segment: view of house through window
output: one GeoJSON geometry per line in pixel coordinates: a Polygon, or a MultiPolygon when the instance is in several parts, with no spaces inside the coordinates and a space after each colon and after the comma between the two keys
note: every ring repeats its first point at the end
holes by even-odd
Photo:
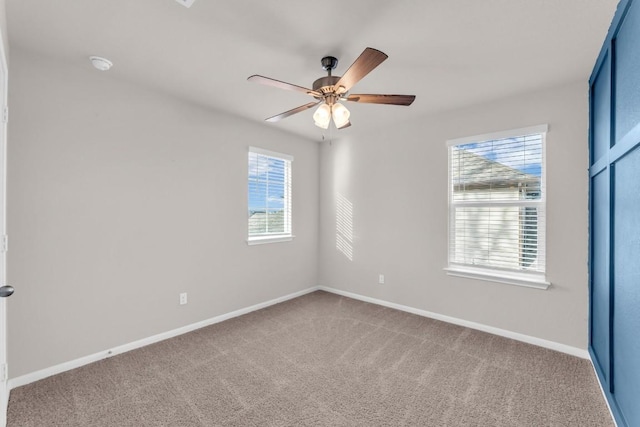
{"type": "Polygon", "coordinates": [[[481,139],[477,141],[469,138],[449,142],[450,178],[449,182],[450,222],[449,263],[451,267],[459,266],[483,269],[524,272],[545,273],[545,241],[544,146],[546,126],[524,130],[520,133],[516,130],[511,137],[500,134],[496,139],[481,139]]]}
{"type": "Polygon", "coordinates": [[[291,163],[293,159],[290,155],[271,152],[250,146],[248,157],[248,233],[249,241],[267,241],[274,238],[291,237],[291,163]]]}

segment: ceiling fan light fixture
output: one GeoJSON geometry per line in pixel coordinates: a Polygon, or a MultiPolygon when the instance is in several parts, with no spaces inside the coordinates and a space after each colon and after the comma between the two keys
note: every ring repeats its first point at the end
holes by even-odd
{"type": "Polygon", "coordinates": [[[332,115],[335,126],[339,129],[343,128],[349,121],[350,113],[348,109],[343,105],[339,103],[335,103],[332,107],[332,115]]]}
{"type": "Polygon", "coordinates": [[[316,111],[313,116],[314,121],[315,125],[321,128],[326,129],[328,128],[331,118],[331,108],[326,104],[322,104],[316,111]]]}
{"type": "Polygon", "coordinates": [[[339,129],[344,129],[351,126],[351,122],[347,121],[343,126],[337,128],[337,129],[341,130],[339,129]]]}

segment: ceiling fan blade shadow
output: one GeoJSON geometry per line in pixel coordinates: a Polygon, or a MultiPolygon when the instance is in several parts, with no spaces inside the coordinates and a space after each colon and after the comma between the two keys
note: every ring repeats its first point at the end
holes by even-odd
{"type": "Polygon", "coordinates": [[[297,107],[293,109],[265,119],[265,121],[272,122],[276,122],[281,120],[285,118],[311,108],[321,103],[322,101],[318,102],[313,102],[297,107]]]}
{"type": "Polygon", "coordinates": [[[342,93],[346,92],[370,72],[388,58],[388,55],[378,50],[367,47],[362,53],[354,62],[335,85],[336,88],[342,93]],[[338,89],[341,87],[345,89],[338,89]]]}
{"type": "Polygon", "coordinates": [[[323,96],[318,92],[313,90],[274,79],[258,75],[252,75],[246,80],[282,89],[300,92],[311,96],[318,97],[323,96]]]}
{"type": "Polygon", "coordinates": [[[412,104],[415,99],[415,95],[398,95],[376,94],[350,94],[346,99],[347,101],[363,103],[383,104],[408,106],[412,104]]]}

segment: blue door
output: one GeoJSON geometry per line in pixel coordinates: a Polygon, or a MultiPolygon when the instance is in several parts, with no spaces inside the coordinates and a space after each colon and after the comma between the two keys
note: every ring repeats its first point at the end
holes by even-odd
{"type": "Polygon", "coordinates": [[[591,306],[590,329],[590,351],[600,379],[617,421],[620,426],[640,426],[640,0],[623,0],[620,4],[607,38],[590,79],[590,155],[590,297],[591,306]]]}

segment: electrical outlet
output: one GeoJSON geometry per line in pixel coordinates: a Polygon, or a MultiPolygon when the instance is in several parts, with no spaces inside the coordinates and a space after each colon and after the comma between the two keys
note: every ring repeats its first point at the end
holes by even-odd
{"type": "Polygon", "coordinates": [[[180,293],[179,299],[180,301],[180,305],[188,304],[187,303],[187,294],[186,292],[184,293],[180,293]]]}
{"type": "Polygon", "coordinates": [[[385,278],[384,274],[379,274],[379,284],[384,284],[385,282],[385,278]]]}

